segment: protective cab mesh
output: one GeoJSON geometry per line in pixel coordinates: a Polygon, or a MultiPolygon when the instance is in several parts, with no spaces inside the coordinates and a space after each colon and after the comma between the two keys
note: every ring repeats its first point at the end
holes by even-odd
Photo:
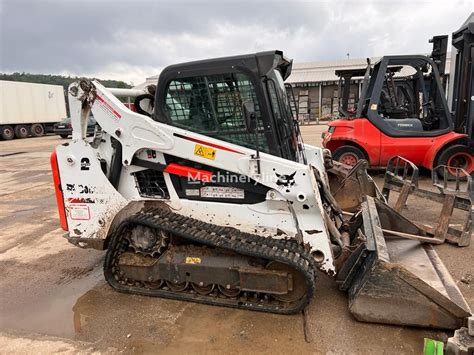
{"type": "Polygon", "coordinates": [[[225,74],[202,76],[174,80],[169,83],[166,102],[166,109],[169,117],[174,125],[220,139],[250,148],[255,148],[255,134],[249,134],[246,130],[242,109],[242,102],[249,101],[254,103],[258,123],[259,147],[261,151],[268,152],[268,147],[263,132],[263,125],[254,86],[245,74],[234,73],[232,74],[225,74]]]}

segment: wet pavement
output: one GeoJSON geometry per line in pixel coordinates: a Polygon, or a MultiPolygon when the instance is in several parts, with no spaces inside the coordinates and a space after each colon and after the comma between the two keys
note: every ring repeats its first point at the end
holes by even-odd
{"type": "MultiPolygon", "coordinates": [[[[400,354],[421,353],[424,337],[445,339],[450,333],[420,329],[360,323],[354,320],[347,309],[347,296],[338,290],[332,279],[321,274],[315,298],[308,309],[308,332],[310,343],[305,342],[302,315],[284,316],[229,309],[162,299],[123,294],[113,291],[104,281],[102,271],[104,252],[80,249],[67,243],[59,226],[51,175],[49,168],[49,156],[54,146],[65,141],[54,136],[5,142],[0,140],[0,347],[11,352],[42,352],[61,351],[73,353],[89,352],[162,353],[202,353],[206,352],[245,353],[320,353],[340,354],[347,353],[400,354]]],[[[440,245],[436,250],[447,266],[472,308],[474,308],[473,262],[473,248],[459,248],[449,245],[440,245]]],[[[317,143],[323,128],[322,127],[302,127],[307,143],[317,143]]],[[[416,206],[410,211],[415,217],[429,212],[429,206],[416,206]]]]}

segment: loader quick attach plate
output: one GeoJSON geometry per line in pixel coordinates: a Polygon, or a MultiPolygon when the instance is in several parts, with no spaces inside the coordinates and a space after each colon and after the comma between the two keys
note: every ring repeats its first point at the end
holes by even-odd
{"type": "Polygon", "coordinates": [[[336,161],[332,161],[332,167],[327,170],[330,185],[330,189],[333,197],[342,210],[350,212],[354,212],[358,210],[365,196],[381,197],[376,185],[367,172],[368,161],[362,159],[358,161],[356,165],[352,167],[343,164],[336,161]]]}
{"type": "MultiPolygon", "coordinates": [[[[466,317],[470,316],[471,312],[460,291],[444,265],[430,245],[422,244],[418,241],[404,238],[384,236],[383,229],[391,229],[396,225],[408,226],[409,221],[402,217],[381,201],[368,197],[362,205],[362,214],[357,218],[363,218],[363,232],[366,239],[350,257],[339,272],[337,280],[342,290],[349,290],[349,309],[358,321],[448,329],[456,329],[463,325],[466,317]]],[[[418,227],[412,225],[413,230],[418,227]]],[[[406,233],[413,233],[412,229],[406,233]]]]}

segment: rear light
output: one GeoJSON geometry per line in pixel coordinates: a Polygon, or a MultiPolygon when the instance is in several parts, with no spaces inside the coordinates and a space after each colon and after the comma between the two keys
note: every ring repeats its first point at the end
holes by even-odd
{"type": "Polygon", "coordinates": [[[60,176],[58,167],[56,151],[54,150],[51,155],[50,160],[51,166],[56,197],[59,215],[60,223],[61,226],[64,231],[68,231],[68,227],[65,210],[64,199],[61,184],[60,176]]]}

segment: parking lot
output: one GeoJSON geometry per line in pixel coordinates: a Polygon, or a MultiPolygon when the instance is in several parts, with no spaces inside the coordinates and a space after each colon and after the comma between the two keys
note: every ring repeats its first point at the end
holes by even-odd
{"type": "MultiPolygon", "coordinates": [[[[404,353],[421,353],[424,337],[445,339],[452,333],[413,328],[359,323],[348,312],[346,295],[339,291],[331,278],[321,275],[315,298],[309,307],[307,329],[310,342],[305,341],[302,315],[284,316],[229,309],[162,299],[115,293],[105,282],[101,271],[105,252],[80,249],[67,243],[59,226],[48,156],[55,146],[66,141],[56,136],[43,137],[0,142],[0,309],[0,346],[3,352],[88,352],[93,351],[118,352],[202,353],[212,351],[230,353],[244,352],[263,353],[321,353],[325,354],[362,353],[385,354],[404,353]]],[[[469,303],[474,309],[474,245],[464,248],[443,244],[435,248],[469,303]]],[[[416,220],[424,221],[436,217],[436,207],[421,203],[410,208],[410,216],[416,220]]],[[[320,137],[325,125],[301,127],[306,143],[320,144],[320,137]]],[[[428,186],[431,179],[427,175],[422,177],[422,185],[428,186]]],[[[376,181],[381,184],[383,176],[377,171],[376,181]]]]}

